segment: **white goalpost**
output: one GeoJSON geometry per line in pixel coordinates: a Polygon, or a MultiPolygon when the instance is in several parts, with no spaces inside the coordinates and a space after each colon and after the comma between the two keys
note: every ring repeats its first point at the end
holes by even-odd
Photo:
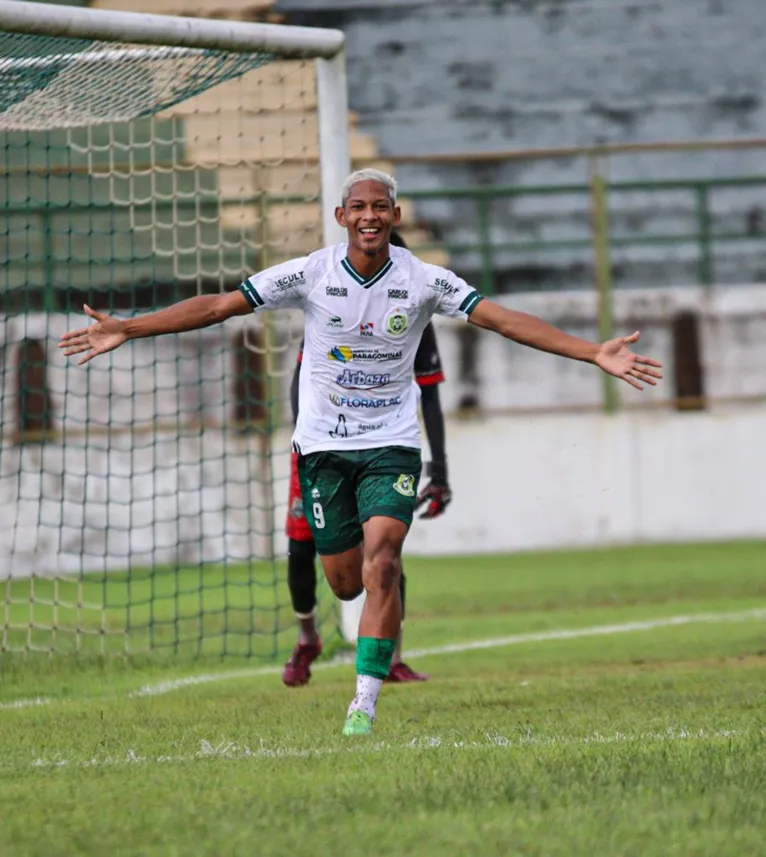
{"type": "MultiPolygon", "coordinates": [[[[253,271],[345,238],[333,215],[340,186],[351,169],[344,36],[336,30],[189,18],[0,0],[0,136],[7,264],[0,294],[0,424],[0,651],[173,651],[273,657],[293,643],[294,629],[278,559],[284,556],[289,444],[288,388],[302,321],[291,314],[232,321],[218,329],[142,343],[85,372],[65,364],[54,344],[85,301],[116,312],[141,312],[193,294],[232,288],[253,271]]],[[[323,621],[335,623],[333,606],[325,592],[323,621]]]]}

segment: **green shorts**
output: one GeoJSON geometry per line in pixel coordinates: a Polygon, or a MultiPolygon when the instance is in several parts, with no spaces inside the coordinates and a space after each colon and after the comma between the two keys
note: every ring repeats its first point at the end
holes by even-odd
{"type": "Polygon", "coordinates": [[[419,449],[392,446],[376,449],[335,452],[325,451],[298,456],[298,471],[305,514],[311,529],[317,551],[321,555],[337,554],[353,548],[362,541],[362,524],[373,516],[387,516],[401,521],[409,527],[412,522],[417,491],[421,470],[421,458],[419,449]]]}

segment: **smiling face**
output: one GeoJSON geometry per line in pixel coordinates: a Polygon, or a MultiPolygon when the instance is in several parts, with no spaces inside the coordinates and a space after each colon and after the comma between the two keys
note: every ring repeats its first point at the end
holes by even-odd
{"type": "Polygon", "coordinates": [[[348,197],[343,206],[336,207],[336,221],[347,230],[349,249],[368,257],[374,257],[388,248],[391,232],[401,221],[401,212],[399,206],[392,204],[387,186],[372,180],[362,180],[352,186],[348,197]]]}

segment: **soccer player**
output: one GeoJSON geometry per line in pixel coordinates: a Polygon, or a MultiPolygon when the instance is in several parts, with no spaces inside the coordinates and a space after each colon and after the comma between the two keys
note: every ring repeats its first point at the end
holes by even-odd
{"type": "Polygon", "coordinates": [[[366,590],[356,650],[356,692],[347,711],[343,732],[346,736],[371,733],[379,691],[389,671],[401,623],[400,577],[402,548],[412,520],[421,465],[417,386],[413,379],[414,356],[428,321],[435,314],[463,320],[533,348],[589,363],[639,389],[662,378],[659,362],[631,351],[639,332],[598,344],[573,336],[531,315],[507,309],[481,295],[453,272],[421,261],[403,248],[390,247],[390,235],[401,219],[395,179],[374,169],[351,173],[342,186],[335,219],[347,232],[347,241],[254,274],[233,292],[197,296],[145,315],[123,320],[83,307],[95,324],[63,334],[60,344],[66,355],[83,354],[80,365],[133,339],[203,328],[252,311],[300,308],[305,312],[305,345],[299,391],[300,409],[293,440],[304,507],[326,577],[337,598],[350,601],[366,590]]]}
{"type": "MultiPolygon", "coordinates": [[[[315,546],[303,507],[297,468],[297,452],[292,454],[286,530],[288,538],[288,582],[293,608],[299,624],[299,638],[281,676],[285,685],[293,687],[307,684],[311,677],[311,664],[321,654],[322,644],[315,624],[316,590],[315,546]]],[[[451,493],[447,479],[444,420],[438,388],[444,377],[433,324],[428,322],[414,358],[415,381],[420,388],[423,419],[431,453],[430,481],[418,497],[414,508],[426,507],[420,518],[433,519],[442,514],[451,500],[451,493]]],[[[402,632],[400,628],[387,678],[389,682],[425,681],[429,677],[414,670],[402,660],[402,632]]],[[[301,343],[291,385],[291,405],[294,423],[297,423],[299,408],[299,388],[304,342],[301,343]]],[[[402,568],[399,579],[399,588],[402,607],[402,623],[405,615],[406,578],[402,568]]],[[[392,231],[390,245],[406,248],[406,244],[397,231],[392,231]]]]}

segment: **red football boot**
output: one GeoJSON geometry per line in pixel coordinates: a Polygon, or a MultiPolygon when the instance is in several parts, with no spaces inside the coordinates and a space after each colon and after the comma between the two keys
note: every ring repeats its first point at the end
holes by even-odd
{"type": "Polygon", "coordinates": [[[297,643],[283,671],[282,678],[283,682],[286,686],[295,687],[307,684],[311,677],[310,665],[318,658],[322,651],[322,642],[318,639],[316,643],[297,643]]]}
{"type": "Polygon", "coordinates": [[[418,682],[427,681],[429,677],[425,674],[416,672],[404,662],[401,661],[391,665],[386,681],[391,682],[418,682]]]}

